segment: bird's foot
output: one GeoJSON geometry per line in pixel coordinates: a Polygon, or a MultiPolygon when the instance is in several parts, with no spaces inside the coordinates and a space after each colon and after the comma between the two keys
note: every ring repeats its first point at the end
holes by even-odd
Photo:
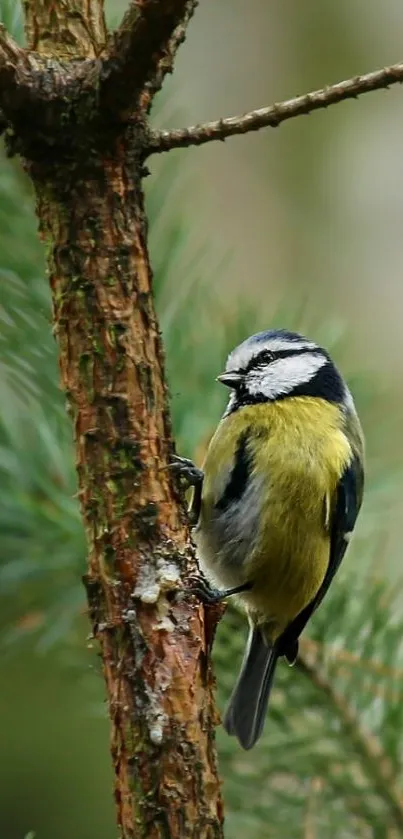
{"type": "Polygon", "coordinates": [[[232,588],[224,590],[220,590],[212,587],[205,577],[201,576],[190,578],[190,592],[199,598],[205,605],[213,605],[221,602],[229,597],[249,590],[254,586],[248,582],[232,588]]]}
{"type": "Polygon", "coordinates": [[[187,487],[196,487],[202,484],[204,475],[203,471],[197,467],[195,465],[192,460],[176,455],[172,455],[169,467],[173,473],[177,474],[187,487]]]}

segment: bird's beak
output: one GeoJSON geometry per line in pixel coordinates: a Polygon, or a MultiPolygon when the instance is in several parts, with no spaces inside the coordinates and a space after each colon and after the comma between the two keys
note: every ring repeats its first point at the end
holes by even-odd
{"type": "Polygon", "coordinates": [[[230,388],[236,388],[242,380],[242,377],[240,373],[236,371],[227,371],[217,377],[217,381],[221,383],[230,388]]]}

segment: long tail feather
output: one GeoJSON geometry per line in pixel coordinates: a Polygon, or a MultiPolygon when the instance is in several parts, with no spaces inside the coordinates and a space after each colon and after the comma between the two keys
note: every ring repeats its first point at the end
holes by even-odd
{"type": "Polygon", "coordinates": [[[223,723],[224,727],[228,734],[236,736],[243,748],[247,750],[252,748],[261,735],[264,725],[267,707],[278,657],[276,646],[267,646],[259,629],[251,628],[245,653],[240,673],[227,707],[223,723]]]}

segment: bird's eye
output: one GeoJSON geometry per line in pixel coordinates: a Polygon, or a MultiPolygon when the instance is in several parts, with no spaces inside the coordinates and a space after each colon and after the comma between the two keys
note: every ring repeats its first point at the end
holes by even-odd
{"type": "Polygon", "coordinates": [[[261,353],[261,360],[265,363],[269,363],[273,361],[275,357],[275,356],[273,352],[269,350],[265,350],[265,351],[261,353]]]}

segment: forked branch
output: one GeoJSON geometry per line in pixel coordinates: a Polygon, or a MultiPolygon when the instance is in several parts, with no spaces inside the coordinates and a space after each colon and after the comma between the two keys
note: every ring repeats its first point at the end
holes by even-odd
{"type": "Polygon", "coordinates": [[[151,0],[133,0],[119,28],[110,37],[107,50],[103,59],[100,80],[100,99],[107,104],[108,111],[122,119],[138,104],[141,96],[141,104],[148,108],[153,94],[159,89],[166,73],[171,72],[176,51],[185,38],[186,27],[197,5],[198,0],[166,0],[162,3],[151,0]],[[143,93],[146,86],[148,93],[143,93]]]}
{"type": "Polygon", "coordinates": [[[277,127],[283,122],[295,117],[313,112],[378,89],[382,89],[403,81],[403,63],[399,63],[374,72],[352,78],[312,92],[241,115],[218,120],[185,128],[157,131],[152,132],[149,139],[149,153],[158,153],[181,147],[198,146],[214,140],[224,141],[228,137],[259,130],[266,127],[277,127]]]}

